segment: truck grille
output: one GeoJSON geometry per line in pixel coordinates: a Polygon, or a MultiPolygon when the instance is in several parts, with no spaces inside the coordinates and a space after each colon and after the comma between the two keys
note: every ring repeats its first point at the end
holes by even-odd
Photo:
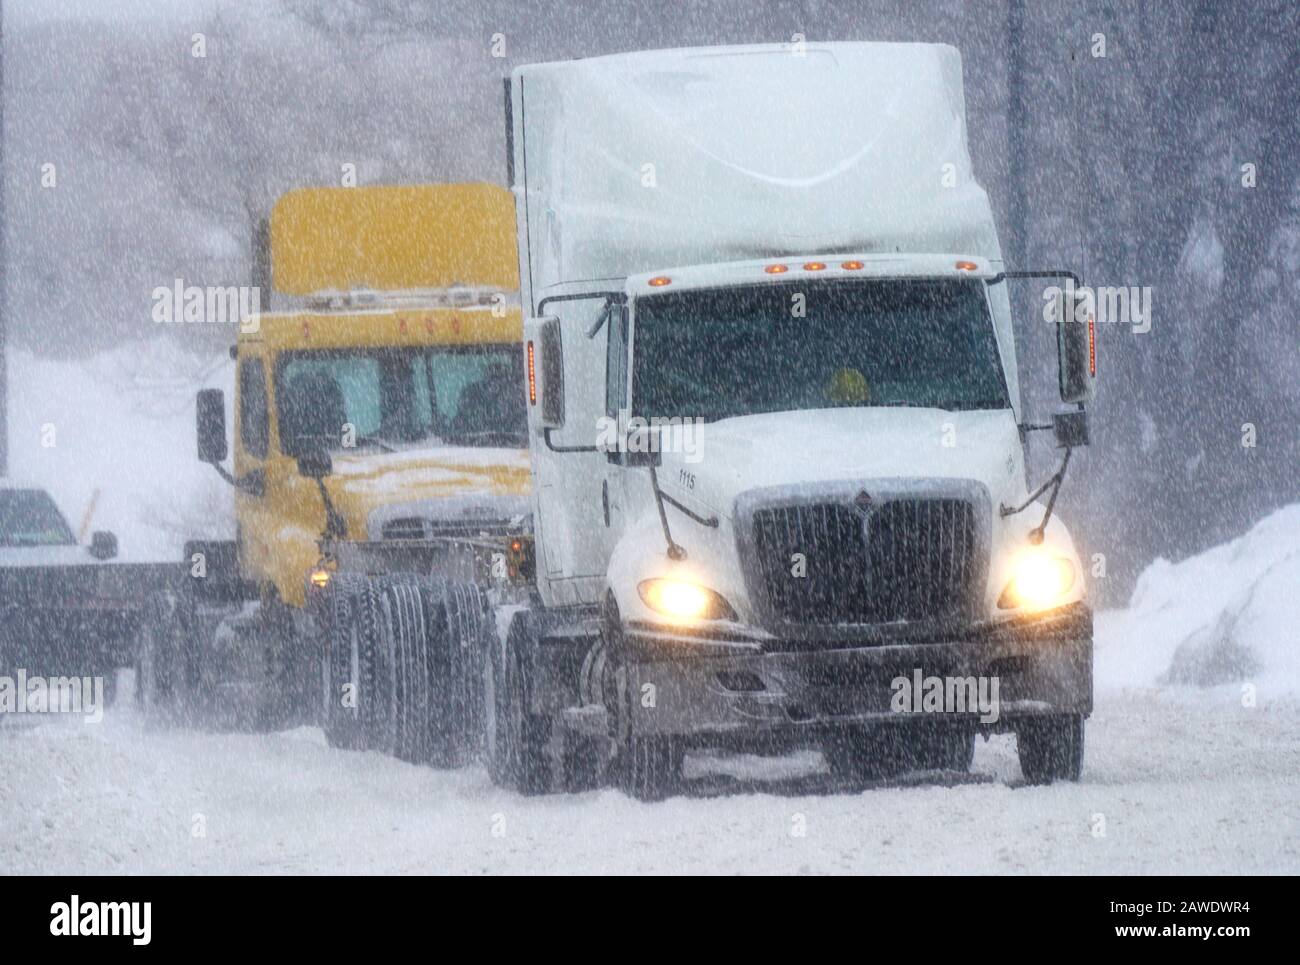
{"type": "Polygon", "coordinates": [[[413,517],[393,519],[384,525],[382,531],[382,538],[386,540],[419,540],[425,538],[427,529],[424,519],[413,517]]]}
{"type": "Polygon", "coordinates": [[[886,500],[863,511],[848,503],[821,503],[758,509],[753,516],[753,532],[761,576],[773,613],[781,620],[799,625],[863,624],[940,619],[958,616],[971,596],[975,568],[975,517],[970,501],[954,498],[903,498],[886,500]],[[799,576],[799,553],[807,570],[799,576]]]}
{"type": "Polygon", "coordinates": [[[507,535],[512,532],[509,521],[491,519],[435,520],[416,517],[399,517],[383,524],[381,534],[383,540],[426,540],[442,538],[469,539],[481,537],[507,535]]]}

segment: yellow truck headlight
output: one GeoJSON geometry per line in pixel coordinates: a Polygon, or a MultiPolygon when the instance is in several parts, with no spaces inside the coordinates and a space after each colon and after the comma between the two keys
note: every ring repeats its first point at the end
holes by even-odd
{"type": "Polygon", "coordinates": [[[659,613],[678,621],[695,620],[736,620],[735,612],[723,597],[710,589],[688,581],[664,578],[655,578],[642,581],[638,586],[638,592],[647,606],[659,613]]]}
{"type": "Polygon", "coordinates": [[[1037,610],[1047,609],[1060,603],[1073,587],[1076,579],[1075,568],[1071,560],[1058,556],[1039,548],[1025,549],[1014,563],[1012,578],[998,600],[998,608],[1007,609],[1022,607],[1037,610]]]}

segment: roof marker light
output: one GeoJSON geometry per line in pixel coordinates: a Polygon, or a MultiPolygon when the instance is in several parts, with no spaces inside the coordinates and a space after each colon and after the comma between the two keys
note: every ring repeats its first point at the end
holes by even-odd
{"type": "Polygon", "coordinates": [[[978,270],[978,266],[976,263],[969,261],[958,261],[955,265],[956,270],[969,271],[974,271],[978,270]]]}
{"type": "Polygon", "coordinates": [[[788,267],[783,264],[771,264],[764,267],[764,272],[771,274],[778,274],[788,272],[788,267]]]}
{"type": "Polygon", "coordinates": [[[806,271],[820,271],[826,269],[826,263],[814,261],[812,262],[808,262],[803,265],[803,269],[806,271]]]}
{"type": "Polygon", "coordinates": [[[671,278],[667,276],[656,276],[648,280],[647,284],[652,287],[663,287],[669,285],[671,282],[671,278]]]}
{"type": "Polygon", "coordinates": [[[864,267],[864,263],[860,261],[852,260],[841,263],[841,268],[845,270],[860,270],[864,267]]]}

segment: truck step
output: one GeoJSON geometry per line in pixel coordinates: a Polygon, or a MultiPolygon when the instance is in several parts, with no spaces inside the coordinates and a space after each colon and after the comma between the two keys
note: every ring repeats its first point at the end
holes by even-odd
{"type": "Polygon", "coordinates": [[[606,738],[609,734],[608,710],[603,706],[595,704],[580,705],[562,709],[559,716],[561,726],[570,733],[593,738],[606,738]]]}

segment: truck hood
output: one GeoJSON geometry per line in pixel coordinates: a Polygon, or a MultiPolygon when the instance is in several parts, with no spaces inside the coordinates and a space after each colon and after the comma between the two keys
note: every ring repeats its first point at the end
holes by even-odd
{"type": "Polygon", "coordinates": [[[333,473],[327,482],[332,497],[347,521],[350,533],[379,539],[382,523],[409,515],[427,519],[508,518],[526,510],[531,478],[527,451],[518,449],[446,446],[409,451],[339,456],[334,459],[333,473]]]}
{"type": "Polygon", "coordinates": [[[922,408],[846,408],[764,414],[727,419],[686,430],[674,428],[666,433],[660,481],[666,493],[704,512],[731,516],[738,495],[752,489],[865,479],[936,478],[976,480],[986,486],[994,499],[1023,483],[1022,455],[1016,421],[1011,410],[956,411],[922,408]]]}

